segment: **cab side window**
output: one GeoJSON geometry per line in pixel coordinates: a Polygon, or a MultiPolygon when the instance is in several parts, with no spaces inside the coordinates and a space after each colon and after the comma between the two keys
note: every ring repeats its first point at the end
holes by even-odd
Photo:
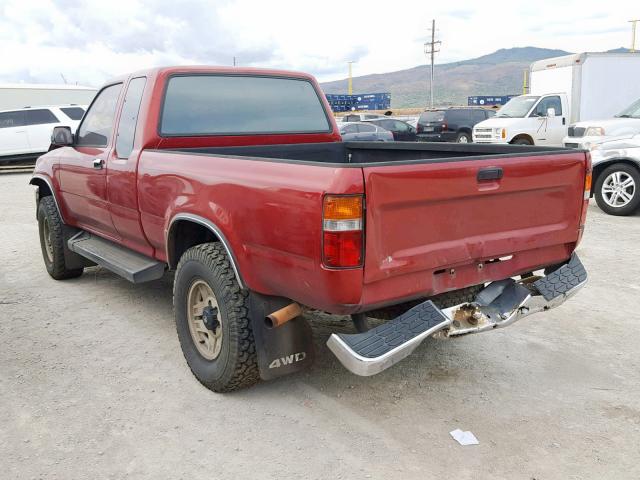
{"type": "Polygon", "coordinates": [[[546,97],[541,100],[532,114],[532,116],[541,117],[548,117],[547,112],[549,108],[554,108],[556,116],[562,116],[562,108],[561,101],[559,96],[549,96],[551,97],[546,97]]]}
{"type": "Polygon", "coordinates": [[[371,133],[376,131],[376,127],[373,125],[363,124],[359,124],[358,127],[359,132],[362,133],[371,133]]]}
{"type": "Polygon", "coordinates": [[[123,105],[118,128],[116,144],[116,153],[118,158],[128,158],[133,148],[135,134],[139,110],[143,92],[146,82],[146,78],[140,77],[131,80],[128,86],[123,105]]]}
{"type": "Polygon", "coordinates": [[[37,109],[33,110],[25,110],[25,125],[38,125],[55,123],[59,123],[59,119],[48,109],[37,109]]]}
{"type": "Polygon", "coordinates": [[[118,98],[123,84],[116,84],[104,88],[98,95],[85,115],[77,134],[76,146],[90,146],[103,147],[107,146],[112,133],[115,114],[118,98]]]}
{"type": "Polygon", "coordinates": [[[13,112],[4,112],[0,113],[0,128],[7,128],[24,126],[25,124],[24,111],[15,111],[13,112]]]}

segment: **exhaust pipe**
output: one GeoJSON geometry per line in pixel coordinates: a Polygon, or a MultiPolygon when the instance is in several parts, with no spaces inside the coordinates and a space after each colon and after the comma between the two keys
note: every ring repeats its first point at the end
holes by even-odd
{"type": "Polygon", "coordinates": [[[302,307],[298,303],[294,302],[281,309],[276,311],[265,317],[265,323],[268,328],[276,328],[297,317],[302,314],[302,307]]]}

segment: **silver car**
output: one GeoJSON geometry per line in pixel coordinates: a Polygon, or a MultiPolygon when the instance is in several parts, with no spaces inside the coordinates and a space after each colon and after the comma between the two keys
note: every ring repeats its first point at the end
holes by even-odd
{"type": "Polygon", "coordinates": [[[605,212],[612,215],[630,215],[640,208],[640,135],[630,135],[625,138],[621,137],[591,145],[591,155],[593,167],[593,182],[592,193],[599,207],[605,212]]]}
{"type": "Polygon", "coordinates": [[[339,126],[339,130],[342,137],[343,141],[381,141],[385,142],[394,141],[393,134],[389,131],[370,123],[358,122],[348,122],[339,126]]]}

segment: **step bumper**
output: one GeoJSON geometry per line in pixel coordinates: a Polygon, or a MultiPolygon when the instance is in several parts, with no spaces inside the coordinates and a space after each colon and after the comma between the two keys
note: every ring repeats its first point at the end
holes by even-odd
{"type": "Polygon", "coordinates": [[[557,307],[574,295],[587,283],[587,273],[575,252],[568,261],[546,276],[526,278],[518,281],[508,279],[490,283],[470,302],[440,310],[430,299],[414,307],[398,317],[364,333],[354,334],[332,334],[326,345],[347,369],[356,375],[365,376],[375,375],[397,363],[412,353],[423,340],[430,336],[447,338],[486,331],[508,326],[527,316],[557,307]]]}

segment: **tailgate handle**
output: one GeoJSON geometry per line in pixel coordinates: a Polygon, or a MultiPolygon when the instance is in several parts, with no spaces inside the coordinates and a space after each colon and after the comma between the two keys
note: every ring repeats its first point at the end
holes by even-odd
{"type": "Polygon", "coordinates": [[[500,180],[503,176],[503,169],[499,167],[490,167],[486,168],[483,168],[478,171],[477,178],[478,181],[493,180],[500,180]]]}

